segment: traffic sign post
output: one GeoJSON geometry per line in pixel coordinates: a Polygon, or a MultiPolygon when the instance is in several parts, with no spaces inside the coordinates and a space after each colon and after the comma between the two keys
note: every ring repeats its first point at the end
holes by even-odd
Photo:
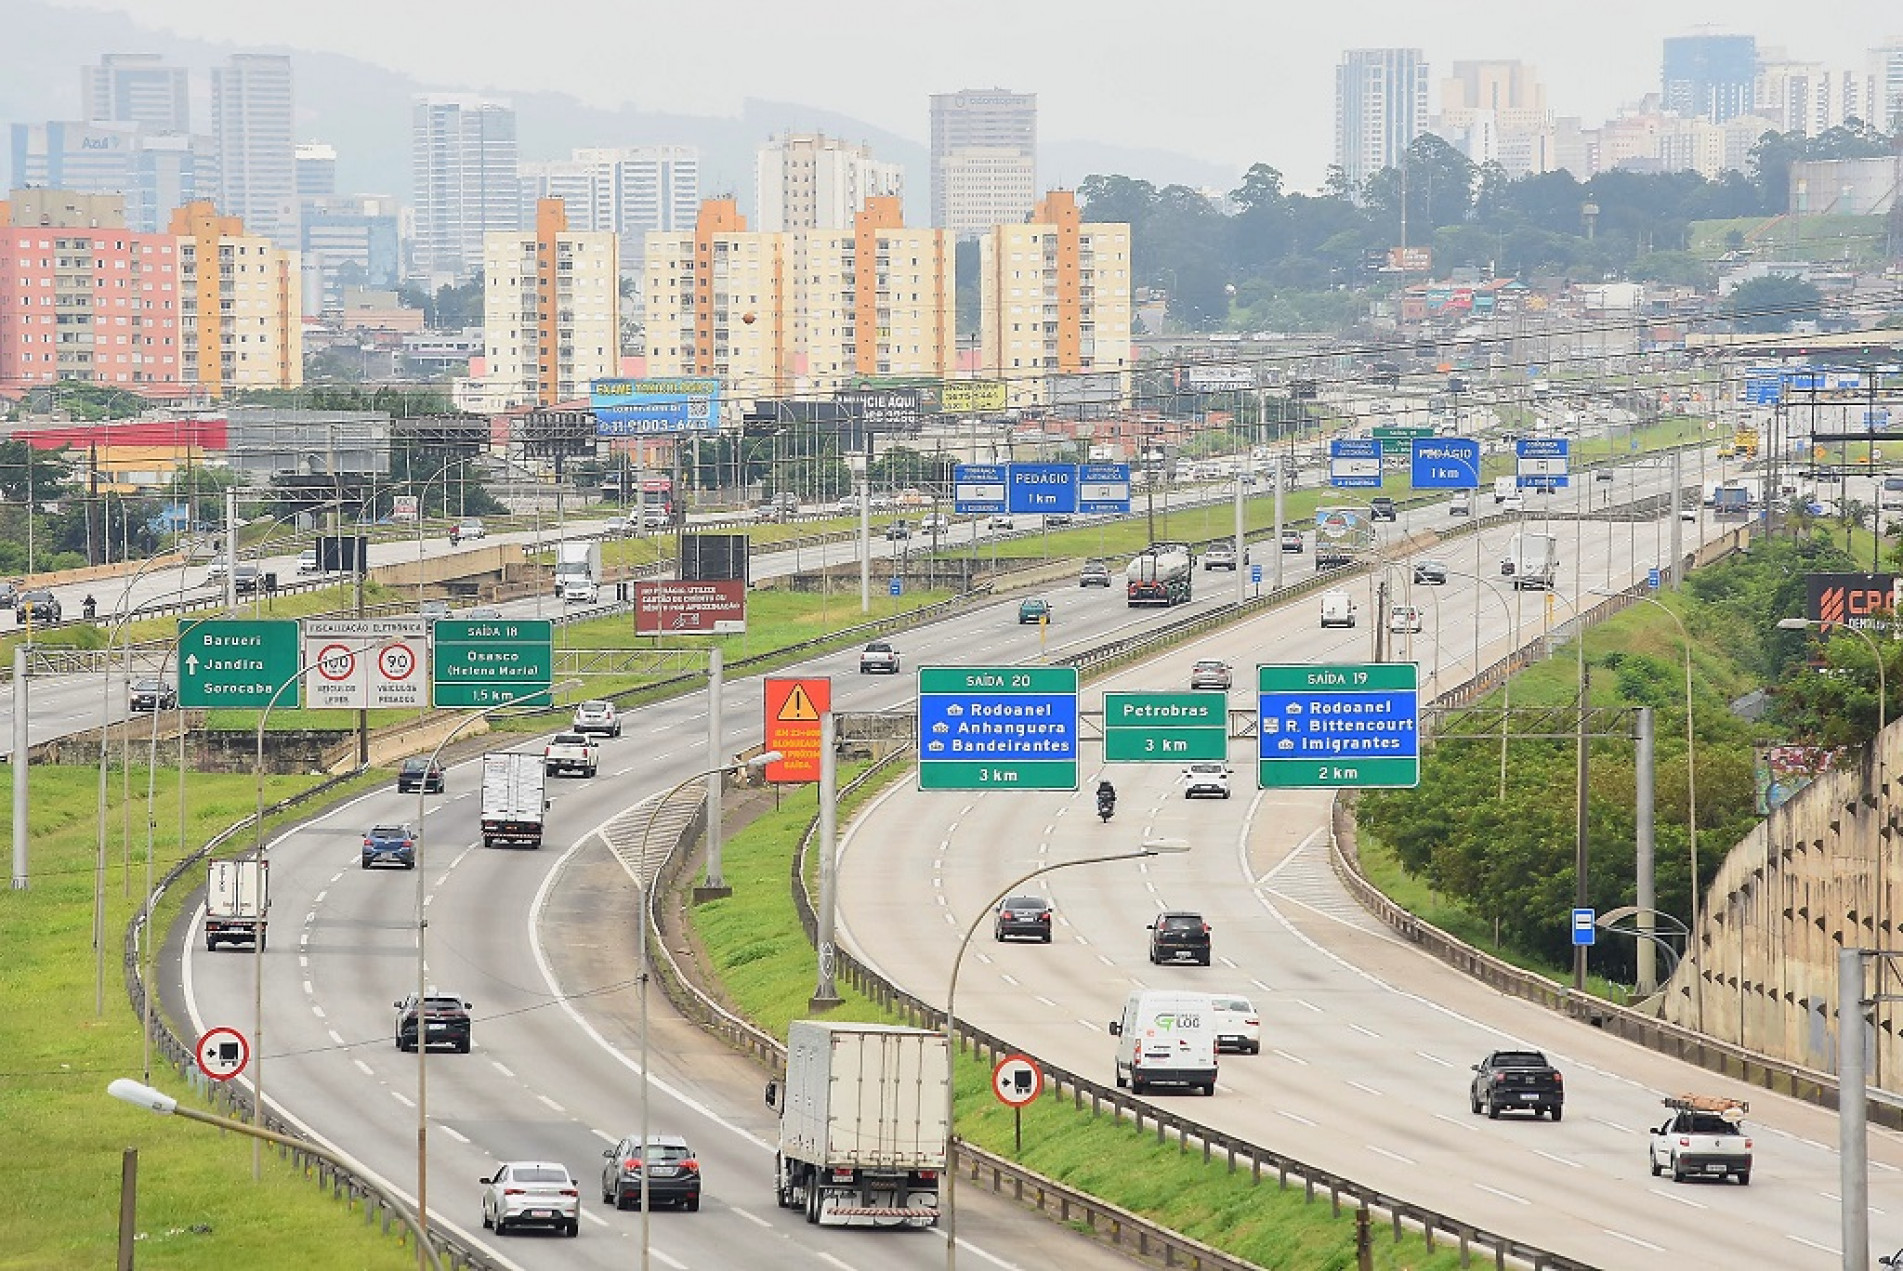
{"type": "Polygon", "coordinates": [[[1381,463],[1382,455],[1380,442],[1372,440],[1338,438],[1330,442],[1330,485],[1339,488],[1380,488],[1383,482],[1381,463]]]}
{"type": "Polygon", "coordinates": [[[1040,1068],[1030,1057],[1020,1054],[1011,1054],[1003,1057],[995,1064],[992,1076],[993,1092],[1001,1102],[1013,1109],[1015,1152],[1022,1154],[1021,1118],[1022,1109],[1040,1096],[1043,1088],[1043,1076],[1040,1068]]]}
{"type": "Polygon", "coordinates": [[[1523,438],[1516,442],[1516,483],[1520,488],[1560,488],[1569,486],[1570,442],[1566,438],[1523,438]]]}
{"type": "Polygon", "coordinates": [[[1412,444],[1411,459],[1411,483],[1414,489],[1477,489],[1480,484],[1481,446],[1477,440],[1463,438],[1414,440],[1412,444]]]}
{"type": "Polygon", "coordinates": [[[779,752],[783,758],[766,766],[763,774],[769,783],[786,784],[819,781],[821,774],[821,717],[830,710],[830,677],[764,679],[764,739],[767,750],[779,752]]]}
{"type": "Polygon", "coordinates": [[[490,708],[541,695],[545,703],[552,684],[552,623],[546,620],[504,618],[484,620],[437,619],[433,628],[432,687],[434,705],[440,708],[470,707],[490,708]]]}
{"type": "Polygon", "coordinates": [[[894,576],[889,579],[888,584],[888,595],[896,597],[903,595],[903,580],[902,576],[894,576]]]}
{"type": "Polygon", "coordinates": [[[427,623],[418,617],[397,619],[305,620],[302,632],[304,706],[315,709],[425,708],[427,704],[427,623]]]}
{"type": "Polygon", "coordinates": [[[1227,759],[1227,695],[1209,692],[1169,693],[1104,693],[1104,737],[1106,761],[1164,763],[1227,759]]]}
{"type": "Polygon", "coordinates": [[[1076,790],[1079,779],[1078,671],[1074,668],[1009,666],[996,668],[924,667],[918,671],[918,783],[922,790],[1017,789],[1076,790]]]}
{"type": "Polygon", "coordinates": [[[1333,665],[1286,664],[1258,665],[1258,785],[1265,789],[1310,788],[1412,788],[1419,783],[1418,668],[1413,662],[1333,665]]]}
{"type": "Polygon", "coordinates": [[[208,1030],[198,1038],[195,1048],[196,1063],[204,1075],[214,1081],[228,1081],[238,1076],[249,1064],[251,1053],[250,1043],[237,1029],[220,1026],[208,1030]]]}
{"type": "Polygon", "coordinates": [[[208,620],[180,619],[178,640],[179,704],[182,708],[220,708],[267,709],[276,697],[280,706],[295,706],[297,687],[294,682],[299,672],[298,624],[291,620],[208,620]]]}

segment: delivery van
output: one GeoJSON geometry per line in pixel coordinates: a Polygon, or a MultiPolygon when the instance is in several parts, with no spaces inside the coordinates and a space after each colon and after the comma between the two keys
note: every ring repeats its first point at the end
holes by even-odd
{"type": "Polygon", "coordinates": [[[1356,626],[1356,610],[1353,598],[1347,591],[1332,590],[1323,593],[1321,600],[1321,625],[1324,629],[1331,627],[1345,627],[1352,628],[1356,626]]]}
{"type": "Polygon", "coordinates": [[[1214,1095],[1217,1076],[1216,1019],[1209,994],[1175,991],[1141,990],[1129,994],[1120,1017],[1109,1024],[1110,1033],[1118,1039],[1115,1064],[1115,1084],[1141,1096],[1154,1086],[1180,1086],[1199,1089],[1206,1095],[1214,1095]]]}
{"type": "Polygon", "coordinates": [[[1493,485],[1493,500],[1496,505],[1502,503],[1517,492],[1517,485],[1516,478],[1511,476],[1495,477],[1493,485]]]}

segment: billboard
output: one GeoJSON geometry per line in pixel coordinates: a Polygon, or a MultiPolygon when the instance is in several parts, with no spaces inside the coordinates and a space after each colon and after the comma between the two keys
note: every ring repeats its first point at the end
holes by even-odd
{"type": "Polygon", "coordinates": [[[1839,753],[1839,749],[1789,744],[1753,747],[1757,815],[1764,816],[1785,803],[1831,767],[1839,753]]]}
{"type": "Polygon", "coordinates": [[[737,580],[744,582],[749,578],[750,556],[750,538],[743,534],[703,534],[681,534],[677,577],[689,581],[718,581],[737,580]]]}
{"type": "Polygon", "coordinates": [[[1889,573],[1865,574],[1832,573],[1807,575],[1806,616],[1826,630],[1839,624],[1862,629],[1883,629],[1891,626],[1899,602],[1898,575],[1889,573]]]}
{"type": "Polygon", "coordinates": [[[1192,391],[1209,392],[1251,390],[1257,387],[1255,366],[1238,364],[1204,364],[1187,366],[1182,369],[1183,385],[1192,391]]]}
{"type": "Polygon", "coordinates": [[[922,425],[922,404],[920,391],[912,388],[854,389],[836,391],[834,401],[847,418],[861,423],[870,429],[889,431],[915,431],[922,425]]]}
{"type": "Polygon", "coordinates": [[[598,379],[591,382],[590,405],[596,424],[596,435],[603,437],[663,435],[718,431],[720,411],[720,380],[711,378],[678,377],[635,379],[598,379]]]}
{"type": "Polygon", "coordinates": [[[967,381],[946,381],[941,384],[939,395],[939,413],[963,415],[1001,411],[1007,408],[1007,385],[1002,381],[971,380],[967,381]]]}
{"type": "Polygon", "coordinates": [[[700,581],[641,581],[634,584],[635,634],[640,635],[701,635],[736,634],[745,632],[745,600],[747,585],[742,580],[700,581]]]}
{"type": "Polygon", "coordinates": [[[1430,248],[1417,246],[1413,247],[1394,246],[1387,249],[1387,269],[1393,271],[1426,273],[1432,271],[1432,252],[1430,248]]]}

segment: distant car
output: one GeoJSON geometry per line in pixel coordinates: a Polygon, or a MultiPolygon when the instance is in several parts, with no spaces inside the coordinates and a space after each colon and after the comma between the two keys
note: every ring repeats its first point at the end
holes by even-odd
{"type": "Polygon", "coordinates": [[[1387,496],[1377,496],[1370,500],[1370,519],[1392,521],[1397,520],[1398,514],[1394,500],[1387,496]]]}
{"type": "Polygon", "coordinates": [[[1190,689],[1195,690],[1228,690],[1233,685],[1233,673],[1228,664],[1218,659],[1202,659],[1194,664],[1190,673],[1190,689]]]}
{"type": "Polygon", "coordinates": [[[549,775],[560,775],[564,773],[579,773],[582,777],[592,779],[598,772],[601,750],[598,744],[585,734],[572,731],[554,734],[544,746],[543,759],[545,772],[549,775]]]}
{"type": "Polygon", "coordinates": [[[1212,544],[1205,550],[1202,557],[1203,568],[1207,571],[1218,569],[1236,570],[1238,566],[1237,557],[1233,544],[1212,544]]]}
{"type": "Polygon", "coordinates": [[[0,582],[0,608],[11,609],[15,607],[18,599],[18,590],[12,582],[0,582]]]}
{"type": "Polygon", "coordinates": [[[1400,634],[1420,633],[1423,629],[1423,613],[1419,607],[1410,605],[1396,605],[1390,610],[1389,633],[1400,634]]]}
{"type": "Polygon", "coordinates": [[[317,547],[306,548],[300,556],[296,566],[296,572],[300,574],[307,574],[320,572],[320,564],[317,547]]]}
{"type": "Polygon", "coordinates": [[[33,589],[21,593],[16,603],[16,618],[21,625],[30,622],[43,623],[55,623],[60,622],[62,611],[60,602],[51,590],[33,589]]]}
{"type": "Polygon", "coordinates": [[[425,600],[420,607],[420,616],[426,621],[432,621],[449,618],[452,614],[452,608],[450,602],[443,600],[425,600]]]}
{"type": "Polygon", "coordinates": [[[432,763],[428,758],[416,757],[405,760],[398,771],[397,788],[398,793],[412,793],[420,790],[425,793],[442,793],[445,788],[445,771],[440,763],[432,763]]]}
{"type": "Polygon", "coordinates": [[[1299,554],[1304,551],[1304,538],[1302,532],[1296,529],[1285,529],[1281,533],[1280,544],[1281,552],[1299,554]]]}
{"type": "Polygon", "coordinates": [[[949,532],[951,525],[950,518],[943,514],[928,514],[919,521],[919,533],[924,534],[943,534],[949,532]]]}
{"type": "Polygon", "coordinates": [[[893,506],[893,499],[889,494],[881,493],[872,494],[867,503],[868,510],[874,512],[891,510],[893,506]]]}
{"type": "Polygon", "coordinates": [[[1217,1049],[1253,1054],[1260,1053],[1260,1015],[1250,1000],[1240,996],[1216,994],[1211,996],[1211,1011],[1214,1018],[1217,1049]]]}
{"type": "MultiPolygon", "coordinates": [[[[423,1004],[422,1015],[426,1023],[426,1045],[430,1047],[448,1046],[461,1053],[468,1053],[471,1046],[471,1023],[469,1012],[474,1004],[455,996],[432,992],[422,999],[423,1004]]],[[[418,996],[412,992],[394,1003],[397,1013],[396,1044],[399,1051],[415,1051],[417,1043],[418,996]]]]}
{"type": "Polygon", "coordinates": [[[1027,936],[1044,943],[1050,943],[1052,938],[1052,913],[1048,902],[1037,896],[1021,895],[1009,897],[1001,903],[994,917],[994,940],[1003,942],[1014,936],[1027,936]]]}
{"type": "MultiPolygon", "coordinates": [[[[658,505],[648,505],[639,511],[639,523],[641,528],[646,530],[666,528],[670,524],[671,518],[667,509],[658,505]]],[[[634,519],[631,514],[630,520],[634,519]]]]}
{"type": "Polygon", "coordinates": [[[1079,580],[1079,587],[1102,587],[1107,588],[1111,586],[1111,573],[1106,561],[1092,559],[1086,561],[1080,573],[1079,580]]]}
{"type": "Polygon", "coordinates": [[[259,566],[252,564],[238,564],[232,572],[232,584],[235,595],[251,595],[258,592],[263,582],[263,574],[259,566]]]}
{"type": "Polygon", "coordinates": [[[1444,585],[1448,579],[1448,568],[1444,562],[1434,559],[1423,559],[1416,562],[1413,571],[1413,583],[1425,585],[1444,585]]]}
{"type": "Polygon", "coordinates": [[[1200,913],[1184,911],[1171,911],[1158,914],[1150,926],[1149,959],[1154,965],[1183,960],[1207,966],[1211,964],[1212,950],[1211,930],[1200,913]]]}
{"type": "Polygon", "coordinates": [[[1527,1110],[1538,1117],[1543,1113],[1557,1121],[1563,1118],[1564,1079],[1540,1051],[1504,1050],[1492,1052],[1472,1068],[1474,1075],[1470,1082],[1470,1111],[1497,1119],[1503,1111],[1527,1110]]]}
{"type": "Polygon", "coordinates": [[[561,589],[561,598],[564,605],[573,604],[593,604],[599,602],[599,585],[591,579],[583,578],[574,578],[564,582],[561,589]]]}
{"type": "Polygon", "coordinates": [[[500,1164],[491,1175],[480,1179],[485,1188],[482,1203],[482,1226],[494,1229],[497,1235],[520,1228],[538,1226],[554,1229],[571,1238],[579,1233],[579,1184],[563,1164],[547,1162],[519,1162],[500,1164]]]}
{"type": "Polygon", "coordinates": [[[495,606],[476,606],[462,612],[460,616],[463,620],[472,621],[499,620],[503,616],[500,608],[495,606]]]}
{"type": "Polygon", "coordinates": [[[901,668],[901,654],[887,640],[875,640],[868,643],[860,655],[859,670],[861,674],[898,674],[901,668]]]}
{"type": "Polygon", "coordinates": [[[640,1204],[642,1175],[646,1171],[649,1205],[677,1205],[690,1213],[699,1209],[702,1182],[699,1161],[683,1136],[649,1133],[644,1152],[640,1136],[628,1136],[602,1154],[606,1160],[601,1181],[603,1202],[624,1210],[640,1204]]]}
{"type": "Polygon", "coordinates": [[[858,513],[860,506],[860,501],[856,495],[847,495],[840,499],[835,506],[835,512],[842,515],[858,513]]]}
{"type": "Polygon", "coordinates": [[[911,535],[911,530],[908,522],[903,519],[898,519],[890,523],[885,530],[884,537],[889,541],[893,541],[909,539],[911,535]]]}
{"type": "Polygon", "coordinates": [[[1594,476],[1594,480],[1598,482],[1610,482],[1614,480],[1615,475],[1612,469],[1603,467],[1596,470],[1594,476]]]}
{"type": "Polygon", "coordinates": [[[997,530],[1014,530],[1014,521],[1011,516],[1004,514],[994,514],[986,522],[987,528],[997,530]]]}
{"type": "Polygon", "coordinates": [[[1521,512],[1525,510],[1524,497],[1517,492],[1506,496],[1500,501],[1503,512],[1521,512]]]}
{"type": "Polygon", "coordinates": [[[144,678],[132,682],[129,688],[129,710],[134,711],[152,711],[176,709],[178,700],[176,689],[165,680],[154,678],[144,678]]]}
{"type": "Polygon", "coordinates": [[[486,538],[486,528],[480,519],[466,518],[451,527],[449,534],[452,544],[486,538]]]}
{"type": "Polygon", "coordinates": [[[1043,516],[1042,524],[1046,528],[1060,528],[1070,526],[1075,521],[1071,514],[1047,514],[1043,516]]]}
{"type": "Polygon", "coordinates": [[[1222,762],[1200,762],[1191,764],[1183,770],[1185,798],[1190,799],[1204,796],[1221,798],[1227,801],[1231,796],[1230,776],[1231,771],[1227,764],[1222,762]]]}
{"type": "Polygon", "coordinates": [[[1469,495],[1462,493],[1454,496],[1449,503],[1448,512],[1449,516],[1472,516],[1472,501],[1469,495]]]}
{"type": "Polygon", "coordinates": [[[588,700],[577,705],[571,724],[571,731],[587,735],[599,735],[614,738],[620,737],[622,730],[621,720],[613,703],[603,700],[588,700]]]}
{"type": "Polygon", "coordinates": [[[1052,607],[1047,600],[1033,598],[1022,601],[1018,609],[1018,620],[1019,624],[1044,623],[1052,622],[1053,614],[1052,607]]]}
{"type": "Polygon", "coordinates": [[[415,832],[405,824],[390,823],[374,825],[364,836],[361,852],[361,868],[366,870],[375,865],[390,863],[412,870],[415,866],[415,832]]]}

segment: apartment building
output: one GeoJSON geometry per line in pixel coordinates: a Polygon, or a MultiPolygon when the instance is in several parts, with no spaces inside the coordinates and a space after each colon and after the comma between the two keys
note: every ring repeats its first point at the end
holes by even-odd
{"type": "Polygon", "coordinates": [[[212,72],[213,137],[217,161],[219,210],[242,221],[249,232],[294,250],[298,240],[295,163],[293,74],[288,55],[238,54],[212,72]]]}
{"type": "Polygon", "coordinates": [[[509,101],[464,94],[425,94],[414,97],[412,115],[412,163],[414,190],[416,271],[432,285],[466,282],[484,258],[488,233],[516,233],[523,225],[519,185],[516,115],[509,101]]]}
{"type": "Polygon", "coordinates": [[[980,242],[982,375],[1007,381],[1012,405],[1040,405],[1052,401],[1055,377],[1111,372],[1118,375],[1124,394],[1128,392],[1131,363],[1131,237],[1129,224],[1085,223],[1073,191],[1052,191],[1036,205],[1027,224],[997,224],[980,242]]]}
{"type": "Polygon", "coordinates": [[[576,148],[569,159],[522,164],[520,184],[525,224],[532,220],[534,204],[542,198],[561,198],[565,204],[569,223],[574,229],[617,234],[623,273],[639,277],[647,234],[688,230],[694,225],[700,204],[698,148],[679,144],[610,148],[576,148]]]}
{"type": "Polygon", "coordinates": [[[1717,124],[1753,112],[1758,58],[1754,36],[1709,34],[1664,39],[1661,75],[1663,108],[1686,118],[1700,117],[1717,124]]]}
{"type": "Polygon", "coordinates": [[[173,236],[127,230],[121,197],[45,189],[16,189],[0,206],[0,391],[15,392],[64,380],[80,380],[154,396],[179,391],[186,377],[182,366],[179,248],[173,236]]]}
{"type": "Polygon", "coordinates": [[[186,68],[169,65],[157,54],[105,54],[98,65],[81,67],[81,95],[84,121],[91,123],[135,123],[156,134],[189,132],[189,77],[186,68]]]}
{"type": "Polygon", "coordinates": [[[873,197],[903,195],[903,166],[875,160],[869,147],[820,134],[787,133],[759,148],[756,157],[756,217],[759,229],[766,232],[851,229],[854,218],[873,197]]]}
{"type": "Polygon", "coordinates": [[[930,104],[930,143],[932,224],[962,238],[980,237],[996,224],[1023,221],[1036,199],[1036,95],[993,89],[931,95],[930,104]]]}
{"type": "Polygon", "coordinates": [[[1529,64],[1512,60],[1454,61],[1450,76],[1440,83],[1440,110],[1430,128],[1478,165],[1499,162],[1512,178],[1551,170],[1554,150],[1554,124],[1543,83],[1529,64]]]}
{"type": "Polygon", "coordinates": [[[1398,166],[1407,147],[1427,128],[1429,117],[1429,69],[1420,48],[1382,48],[1346,50],[1336,72],[1335,117],[1335,162],[1342,169],[1352,187],[1358,188],[1371,176],[1385,168],[1398,166]]]}
{"type": "Polygon", "coordinates": [[[784,396],[795,388],[792,236],[750,230],[732,198],[703,200],[693,231],[649,234],[644,272],[648,371],[651,376],[719,376],[736,396],[784,396]]]}
{"type": "Polygon", "coordinates": [[[484,374],[479,392],[490,410],[531,404],[546,406],[588,395],[590,380],[618,375],[620,318],[616,238],[609,232],[570,229],[563,200],[547,199],[537,202],[532,229],[527,232],[492,232],[484,239],[484,374]]]}
{"type": "Polygon", "coordinates": [[[222,214],[210,201],[197,201],[175,212],[170,230],[177,243],[182,378],[216,398],[242,390],[296,388],[303,383],[300,255],[280,248],[264,235],[249,232],[240,218],[222,214]]]}

